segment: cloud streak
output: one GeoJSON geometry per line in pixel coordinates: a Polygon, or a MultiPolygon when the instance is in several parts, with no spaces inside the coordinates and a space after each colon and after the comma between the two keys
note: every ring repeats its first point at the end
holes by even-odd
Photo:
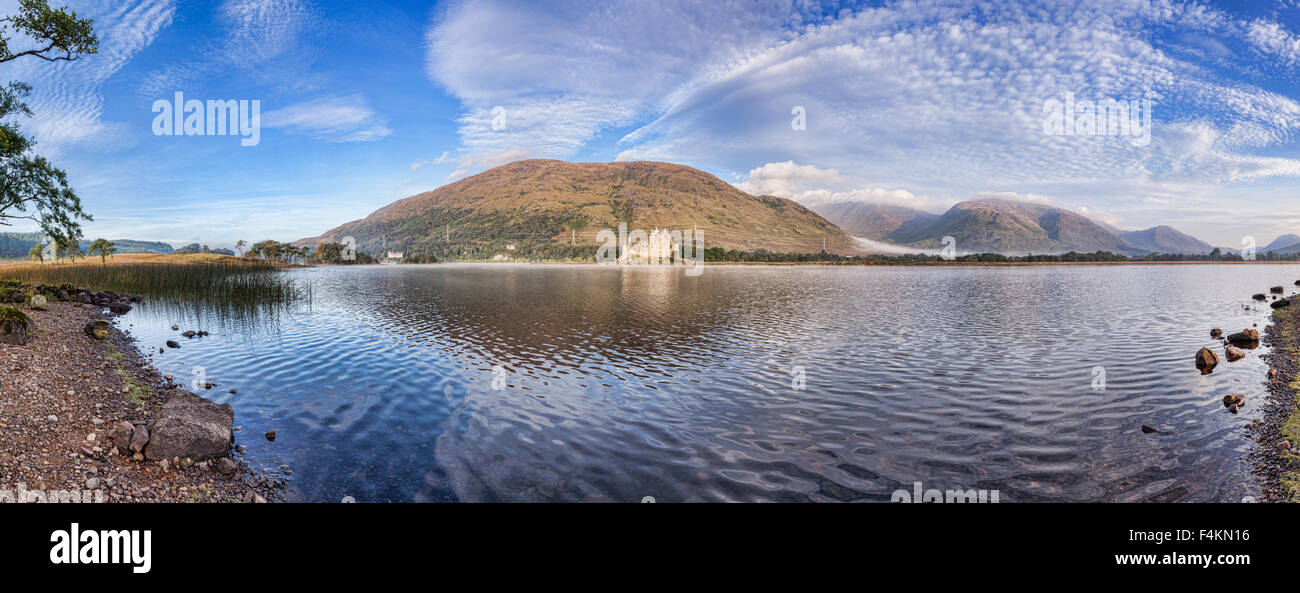
{"type": "Polygon", "coordinates": [[[294,133],[304,134],[317,139],[333,142],[366,142],[378,140],[392,133],[383,118],[371,109],[362,95],[326,98],[304,102],[267,112],[263,115],[262,126],[269,128],[282,128],[294,133]]]}

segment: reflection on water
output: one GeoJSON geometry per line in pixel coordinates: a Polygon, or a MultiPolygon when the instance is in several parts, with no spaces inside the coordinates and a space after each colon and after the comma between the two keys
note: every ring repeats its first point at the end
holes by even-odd
{"type": "Polygon", "coordinates": [[[1241,427],[1258,414],[1258,405],[1231,416],[1219,401],[1228,392],[1262,396],[1264,369],[1256,351],[1203,377],[1192,362],[1201,345],[1221,350],[1207,333],[1212,326],[1233,331],[1267,319],[1267,307],[1250,304],[1250,293],[1300,276],[1300,267],[1275,265],[1087,266],[982,268],[826,267],[711,267],[695,278],[670,269],[497,264],[326,268],[288,272],[313,287],[312,306],[240,318],[148,302],[124,318],[147,351],[174,337],[170,324],[214,333],[156,356],[158,366],[185,384],[198,366],[220,386],[204,395],[234,405],[248,461],[257,469],[291,465],[290,497],[307,500],[417,501],[726,500],[889,500],[890,492],[921,480],[928,487],[1000,490],[1002,501],[1067,500],[1236,500],[1251,487],[1240,457],[1250,446],[1241,427]],[[1162,427],[1154,436],[1138,430],[1143,422],[1162,427]],[[260,437],[269,428],[279,432],[273,444],[260,437]],[[1094,389],[1100,368],[1106,389],[1094,389]],[[806,385],[796,390],[799,366],[806,385]]]}

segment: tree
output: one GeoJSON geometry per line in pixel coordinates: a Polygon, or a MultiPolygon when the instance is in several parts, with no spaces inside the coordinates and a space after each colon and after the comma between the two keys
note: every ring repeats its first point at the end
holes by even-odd
{"type": "Polygon", "coordinates": [[[41,263],[44,261],[43,245],[38,243],[32,247],[29,251],[28,255],[29,259],[35,260],[41,263]]]}
{"type": "Polygon", "coordinates": [[[247,244],[244,240],[240,239],[242,240],[238,240],[235,246],[237,251],[239,252],[239,257],[243,257],[243,251],[247,244]]]}
{"type": "Polygon", "coordinates": [[[56,255],[68,258],[74,261],[82,255],[79,241],[75,238],[72,238],[56,243],[56,255]]]}
{"type": "Polygon", "coordinates": [[[75,12],[69,12],[67,8],[51,9],[47,0],[20,0],[18,15],[0,18],[0,63],[6,62],[29,56],[49,61],[73,61],[84,55],[97,54],[98,40],[93,31],[93,19],[78,19],[75,12]],[[10,47],[5,32],[10,27],[34,40],[38,47],[14,53],[10,47]]]}
{"type": "Polygon", "coordinates": [[[111,255],[117,252],[115,244],[100,237],[94,241],[89,248],[87,254],[92,255],[97,254],[101,256],[101,262],[106,265],[106,258],[111,255]]]}
{"type": "MultiPolygon", "coordinates": [[[[45,234],[56,240],[67,240],[80,236],[80,220],[93,220],[82,210],[79,197],[69,186],[65,172],[51,165],[44,157],[34,154],[35,140],[22,134],[17,123],[4,121],[12,116],[31,116],[32,112],[23,100],[31,91],[30,85],[15,81],[0,86],[0,225],[9,226],[9,220],[24,219],[36,222],[45,234]]],[[[66,8],[50,9],[47,0],[20,0],[17,14],[0,18],[0,64],[26,57],[33,57],[49,61],[73,61],[85,55],[97,53],[98,42],[93,30],[93,19],[80,19],[66,8]],[[10,47],[10,30],[34,40],[37,47],[16,51],[10,47]]]]}
{"type": "Polygon", "coordinates": [[[249,255],[273,261],[279,261],[284,257],[286,245],[270,239],[253,243],[248,252],[249,255]]]}

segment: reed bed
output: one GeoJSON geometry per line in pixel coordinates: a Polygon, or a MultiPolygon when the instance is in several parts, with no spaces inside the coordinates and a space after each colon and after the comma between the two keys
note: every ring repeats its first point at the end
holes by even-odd
{"type": "Polygon", "coordinates": [[[51,285],[70,285],[97,291],[105,290],[119,293],[140,294],[147,301],[161,301],[172,304],[194,306],[212,310],[235,312],[250,309],[286,307],[310,301],[310,286],[285,277],[278,265],[257,260],[230,258],[197,260],[128,261],[104,265],[94,259],[76,263],[42,264],[19,264],[0,267],[0,279],[51,285]]]}

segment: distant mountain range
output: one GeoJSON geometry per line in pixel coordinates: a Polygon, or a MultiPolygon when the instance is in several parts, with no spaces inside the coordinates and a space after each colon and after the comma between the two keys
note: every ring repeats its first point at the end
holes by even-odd
{"type": "Polygon", "coordinates": [[[595,235],[602,230],[617,231],[621,222],[630,230],[701,230],[705,247],[727,250],[814,253],[823,250],[843,254],[861,253],[854,239],[818,214],[787,198],[750,195],[712,175],[686,166],[660,162],[573,163],[556,160],[533,159],[513,162],[387,205],[363,219],[347,223],[317,236],[296,241],[297,245],[311,247],[323,242],[343,243],[350,236],[361,253],[383,255],[385,251],[404,251],[406,258],[415,255],[454,258],[578,259],[591,257],[599,244],[595,235]]]}
{"type": "MultiPolygon", "coordinates": [[[[944,236],[954,237],[958,251],[970,253],[991,252],[1012,255],[1107,251],[1132,256],[1159,253],[1199,255],[1213,252],[1213,245],[1164,225],[1141,230],[1126,231],[1067,210],[1043,204],[999,199],[980,199],[958,203],[943,214],[935,214],[905,207],[857,202],[843,202],[817,206],[812,209],[854,236],[915,248],[930,249],[941,247],[944,236]]],[[[1288,253],[1300,250],[1300,236],[1284,235],[1258,252],[1265,253],[1271,250],[1288,253]]]]}
{"type": "MultiPolygon", "coordinates": [[[[31,248],[41,242],[44,237],[39,233],[14,233],[0,233],[0,257],[13,258],[17,257],[26,258],[31,248]]],[[[165,254],[174,252],[172,246],[165,242],[124,239],[112,240],[119,253],[160,253],[165,254]]],[[[90,246],[91,240],[83,239],[80,243],[83,252],[90,246]]]]}
{"type": "Polygon", "coordinates": [[[1287,234],[1279,237],[1262,248],[1258,249],[1257,252],[1262,253],[1267,253],[1271,251],[1275,251],[1279,253],[1292,253],[1300,251],[1300,235],[1291,234],[1287,234]]]}

